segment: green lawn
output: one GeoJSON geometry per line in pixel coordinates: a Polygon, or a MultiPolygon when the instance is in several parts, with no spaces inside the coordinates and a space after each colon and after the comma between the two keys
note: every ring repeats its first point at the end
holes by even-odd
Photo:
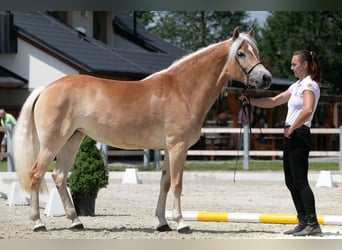
{"type": "MultiPolygon", "coordinates": [[[[8,171],[7,170],[7,162],[5,161],[1,161],[0,164],[0,172],[8,171]]],[[[48,171],[52,171],[54,164],[55,163],[51,164],[51,165],[48,170],[48,171]]]]}
{"type": "MultiPolygon", "coordinates": [[[[204,170],[202,171],[211,170],[230,171],[234,171],[235,169],[239,170],[243,170],[243,162],[241,161],[235,162],[237,161],[231,161],[227,162],[188,162],[185,168],[188,170],[204,170]]],[[[249,171],[277,171],[282,170],[282,161],[249,161],[249,171]]],[[[311,162],[309,166],[310,166],[310,170],[331,170],[331,171],[339,169],[339,163],[335,162],[311,162]]]]}
{"type": "MultiPolygon", "coordinates": [[[[194,171],[230,171],[239,170],[243,170],[243,164],[242,159],[238,161],[194,161],[190,161],[186,162],[185,170],[189,171],[193,170],[194,171]]],[[[249,161],[249,167],[250,171],[282,171],[282,161],[249,161]]],[[[323,170],[329,170],[334,171],[339,170],[339,162],[310,162],[310,170],[316,170],[318,171],[323,170]]],[[[0,171],[7,171],[7,166],[6,162],[0,162],[0,171]]],[[[120,168],[119,166],[114,168],[110,167],[109,170],[112,171],[120,171],[125,169],[125,167],[120,168]]],[[[139,168],[142,171],[147,170],[145,171],[150,171],[154,170],[152,163],[148,169],[144,169],[143,167],[139,168]]],[[[53,167],[53,163],[49,169],[50,171],[53,167]]]]}

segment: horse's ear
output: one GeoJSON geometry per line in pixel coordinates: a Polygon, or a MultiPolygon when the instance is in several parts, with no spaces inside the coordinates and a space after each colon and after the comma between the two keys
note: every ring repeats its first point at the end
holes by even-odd
{"type": "Polygon", "coordinates": [[[239,31],[238,27],[235,27],[234,31],[233,32],[233,40],[234,40],[239,37],[239,31]]]}
{"type": "Polygon", "coordinates": [[[252,36],[253,38],[255,34],[255,32],[253,28],[252,28],[251,28],[248,33],[248,35],[252,36]]]}

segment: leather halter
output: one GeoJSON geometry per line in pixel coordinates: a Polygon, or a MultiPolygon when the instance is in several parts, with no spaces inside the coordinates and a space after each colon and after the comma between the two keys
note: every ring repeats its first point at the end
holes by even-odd
{"type": "Polygon", "coordinates": [[[238,56],[235,56],[235,59],[238,64],[247,77],[247,88],[249,88],[250,87],[249,82],[249,77],[250,73],[254,70],[255,67],[263,63],[259,62],[261,61],[258,62],[247,71],[245,68],[243,68],[239,61],[240,60],[236,57],[238,56]]]}

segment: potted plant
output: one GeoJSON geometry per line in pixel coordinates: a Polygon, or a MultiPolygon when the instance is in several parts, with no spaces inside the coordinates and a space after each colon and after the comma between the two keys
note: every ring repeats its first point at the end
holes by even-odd
{"type": "Polygon", "coordinates": [[[77,214],[83,216],[95,216],[95,203],[96,199],[99,189],[107,186],[108,182],[108,171],[104,164],[104,161],[100,152],[96,146],[96,142],[91,138],[86,136],[82,143],[78,152],[74,163],[72,167],[71,172],[68,178],[68,185],[70,190],[77,214]]]}

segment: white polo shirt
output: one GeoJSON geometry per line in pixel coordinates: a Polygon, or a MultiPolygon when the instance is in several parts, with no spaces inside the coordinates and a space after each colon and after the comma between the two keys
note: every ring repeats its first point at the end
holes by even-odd
{"type": "Polygon", "coordinates": [[[314,111],[307,121],[303,124],[310,128],[314,113],[317,107],[319,98],[320,98],[320,89],[317,83],[313,80],[312,80],[311,76],[308,76],[301,81],[299,80],[291,85],[288,90],[290,91],[291,95],[291,96],[288,102],[288,110],[286,118],[285,123],[286,126],[290,126],[296,119],[299,113],[302,111],[303,107],[303,94],[305,90],[308,90],[313,92],[315,96],[314,111]]]}

